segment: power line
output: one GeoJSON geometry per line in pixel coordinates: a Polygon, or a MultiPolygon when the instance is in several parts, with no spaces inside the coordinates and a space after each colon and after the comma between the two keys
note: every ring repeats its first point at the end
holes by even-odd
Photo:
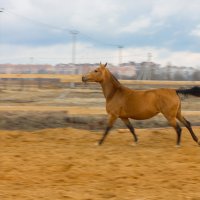
{"type": "Polygon", "coordinates": [[[72,36],[72,42],[73,40],[72,47],[72,64],[75,64],[76,62],[76,36],[79,32],[75,30],[74,30],[70,31],[70,32],[72,36]]]}
{"type": "Polygon", "coordinates": [[[86,38],[87,38],[92,41],[96,43],[101,44],[105,46],[118,47],[119,45],[120,44],[115,44],[104,42],[98,39],[92,37],[82,32],[79,33],[84,36],[86,38]]]}
{"type": "Polygon", "coordinates": [[[86,34],[76,29],[64,28],[63,28],[56,26],[48,24],[49,23],[42,22],[38,20],[33,19],[19,14],[6,9],[1,8],[1,10],[0,11],[5,13],[10,14],[23,19],[35,24],[41,25],[55,30],[56,29],[61,31],[65,31],[69,33],[70,34],[75,31],[79,33],[79,34],[83,36],[87,39],[89,39],[89,40],[94,42],[95,43],[101,44],[105,46],[118,47],[119,45],[120,44],[115,44],[104,42],[88,35],[89,34],[86,34]]]}
{"type": "MultiPolygon", "coordinates": [[[[66,57],[39,57],[35,55],[31,55],[26,57],[25,56],[19,57],[21,56],[15,57],[10,57],[0,58],[0,60],[13,59],[11,60],[16,59],[21,59],[33,57],[36,59],[49,60],[62,60],[64,59],[71,60],[71,57],[70,56],[66,57]]],[[[87,57],[81,56],[77,59],[80,60],[84,60],[88,59],[92,60],[105,59],[115,59],[119,61],[119,55],[115,55],[111,56],[109,55],[107,56],[85,56],[87,57]]],[[[134,55],[123,55],[123,58],[132,58],[133,60],[133,57],[137,56],[137,58],[143,57],[142,55],[138,55],[132,54],[134,55]]]]}
{"type": "Polygon", "coordinates": [[[27,21],[31,22],[31,23],[39,25],[43,27],[44,26],[51,29],[58,30],[66,32],[72,36],[72,63],[75,64],[76,62],[76,48],[77,38],[77,34],[82,35],[84,38],[89,40],[93,42],[93,43],[100,44],[104,46],[108,46],[112,47],[119,48],[118,58],[119,60],[119,66],[122,62],[122,45],[116,44],[108,43],[92,37],[87,34],[84,33],[77,30],[78,29],[63,28],[45,23],[35,19],[21,15],[12,11],[6,9],[0,9],[0,11],[6,13],[6,14],[10,14],[27,21]]]}
{"type": "Polygon", "coordinates": [[[9,14],[10,14],[23,19],[33,23],[36,24],[37,24],[48,27],[48,28],[55,29],[59,30],[64,31],[70,32],[72,30],[67,28],[62,28],[55,26],[51,25],[47,23],[42,22],[28,17],[26,17],[22,15],[18,14],[14,12],[3,9],[3,12],[9,14]]]}

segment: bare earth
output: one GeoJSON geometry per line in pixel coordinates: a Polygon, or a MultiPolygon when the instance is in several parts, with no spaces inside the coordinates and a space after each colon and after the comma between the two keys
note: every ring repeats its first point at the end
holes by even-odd
{"type": "MultiPolygon", "coordinates": [[[[105,100],[99,87],[77,85],[77,88],[49,89],[32,89],[27,86],[22,90],[10,87],[14,85],[7,85],[6,89],[0,91],[0,200],[107,200],[196,200],[200,200],[200,148],[192,139],[187,130],[183,129],[182,148],[175,147],[176,137],[175,131],[171,128],[160,128],[165,120],[159,115],[153,120],[143,122],[133,121],[139,140],[139,144],[135,146],[131,145],[133,139],[130,133],[122,128],[119,121],[115,124],[115,128],[102,146],[95,145],[102,135],[106,123],[105,106],[105,100]],[[142,127],[155,127],[147,129],[137,129],[142,127]]],[[[195,125],[199,125],[200,119],[200,103],[199,98],[188,97],[182,100],[182,107],[187,119],[195,125]]],[[[200,139],[200,126],[193,129],[200,139]]]]}
{"type": "MultiPolygon", "coordinates": [[[[57,129],[46,129],[32,132],[14,131],[0,131],[0,181],[0,200],[61,200],[65,199],[74,200],[99,200],[103,199],[120,200],[160,200],[164,199],[169,200],[185,200],[187,199],[196,200],[200,199],[200,147],[193,142],[188,132],[184,128],[181,148],[175,148],[176,135],[173,129],[156,129],[136,130],[139,137],[139,144],[135,146],[131,146],[132,140],[132,136],[127,130],[115,130],[111,132],[103,146],[96,146],[95,144],[101,136],[102,132],[94,132],[69,128],[59,128],[57,129]]],[[[196,133],[200,138],[200,128],[194,128],[196,133]]]]}

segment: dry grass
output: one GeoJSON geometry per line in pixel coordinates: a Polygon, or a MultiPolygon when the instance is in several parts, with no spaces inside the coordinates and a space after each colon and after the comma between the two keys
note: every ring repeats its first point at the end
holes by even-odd
{"type": "MultiPolygon", "coordinates": [[[[21,78],[28,79],[60,79],[62,83],[63,82],[67,82],[67,83],[71,82],[78,83],[82,82],[82,78],[81,80],[82,75],[73,75],[55,74],[0,74],[0,78],[19,79],[17,78],[23,79],[21,78]]],[[[200,85],[200,81],[170,81],[152,80],[120,80],[121,83],[125,84],[144,85],[172,85],[185,86],[189,86],[200,85]]]]}
{"type": "MultiPolygon", "coordinates": [[[[99,107],[92,107],[88,106],[84,107],[72,106],[74,107],[68,106],[58,106],[60,107],[54,106],[0,106],[0,111],[25,111],[29,112],[33,111],[48,112],[48,111],[53,112],[65,111],[67,113],[73,115],[105,115],[106,113],[106,112],[105,108],[99,107]]],[[[188,116],[200,116],[200,111],[182,111],[183,115],[188,116]]]]}

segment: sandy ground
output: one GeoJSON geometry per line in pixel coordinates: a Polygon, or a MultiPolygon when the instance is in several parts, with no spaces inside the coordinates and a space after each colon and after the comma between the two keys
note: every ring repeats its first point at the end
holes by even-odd
{"type": "MultiPolygon", "coordinates": [[[[164,199],[169,200],[185,200],[187,199],[196,200],[200,199],[200,147],[193,142],[188,132],[184,128],[181,148],[175,148],[176,133],[171,129],[156,129],[136,130],[139,137],[139,144],[135,146],[131,146],[132,138],[129,132],[125,130],[114,130],[108,137],[104,145],[100,147],[95,145],[97,141],[101,136],[102,132],[98,131],[91,131],[68,128],[60,128],[56,129],[46,129],[32,132],[14,131],[0,131],[0,199],[3,200],[61,200],[65,199],[74,200],[99,200],[103,199],[120,200],[160,200],[164,199]]],[[[194,128],[196,133],[200,138],[200,128],[194,128]]]]}
{"type": "MultiPolygon", "coordinates": [[[[65,199],[74,200],[99,200],[103,199],[120,200],[178,200],[200,200],[200,148],[193,142],[189,133],[183,128],[182,148],[175,148],[176,134],[172,128],[137,129],[143,127],[160,127],[165,126],[166,120],[159,116],[153,120],[142,122],[133,120],[139,139],[138,146],[132,146],[132,136],[127,130],[117,129],[124,127],[117,122],[114,129],[107,139],[104,145],[100,147],[95,145],[100,138],[105,125],[106,118],[105,113],[105,100],[100,89],[95,87],[91,89],[87,86],[83,88],[70,88],[46,90],[38,89],[31,90],[27,89],[21,91],[17,90],[1,90],[0,95],[0,200],[61,200],[65,199]]],[[[200,117],[199,113],[200,103],[199,98],[189,98],[182,100],[182,107],[185,112],[187,119],[195,125],[199,125],[200,117]]],[[[200,128],[195,127],[195,132],[200,139],[200,128]]]]}

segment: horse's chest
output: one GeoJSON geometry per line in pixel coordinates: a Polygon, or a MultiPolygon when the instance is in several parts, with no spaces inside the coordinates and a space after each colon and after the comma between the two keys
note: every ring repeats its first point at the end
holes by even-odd
{"type": "Polygon", "coordinates": [[[111,102],[106,102],[106,109],[107,113],[117,115],[119,116],[121,112],[122,108],[122,106],[118,103],[110,101],[111,102]]]}

